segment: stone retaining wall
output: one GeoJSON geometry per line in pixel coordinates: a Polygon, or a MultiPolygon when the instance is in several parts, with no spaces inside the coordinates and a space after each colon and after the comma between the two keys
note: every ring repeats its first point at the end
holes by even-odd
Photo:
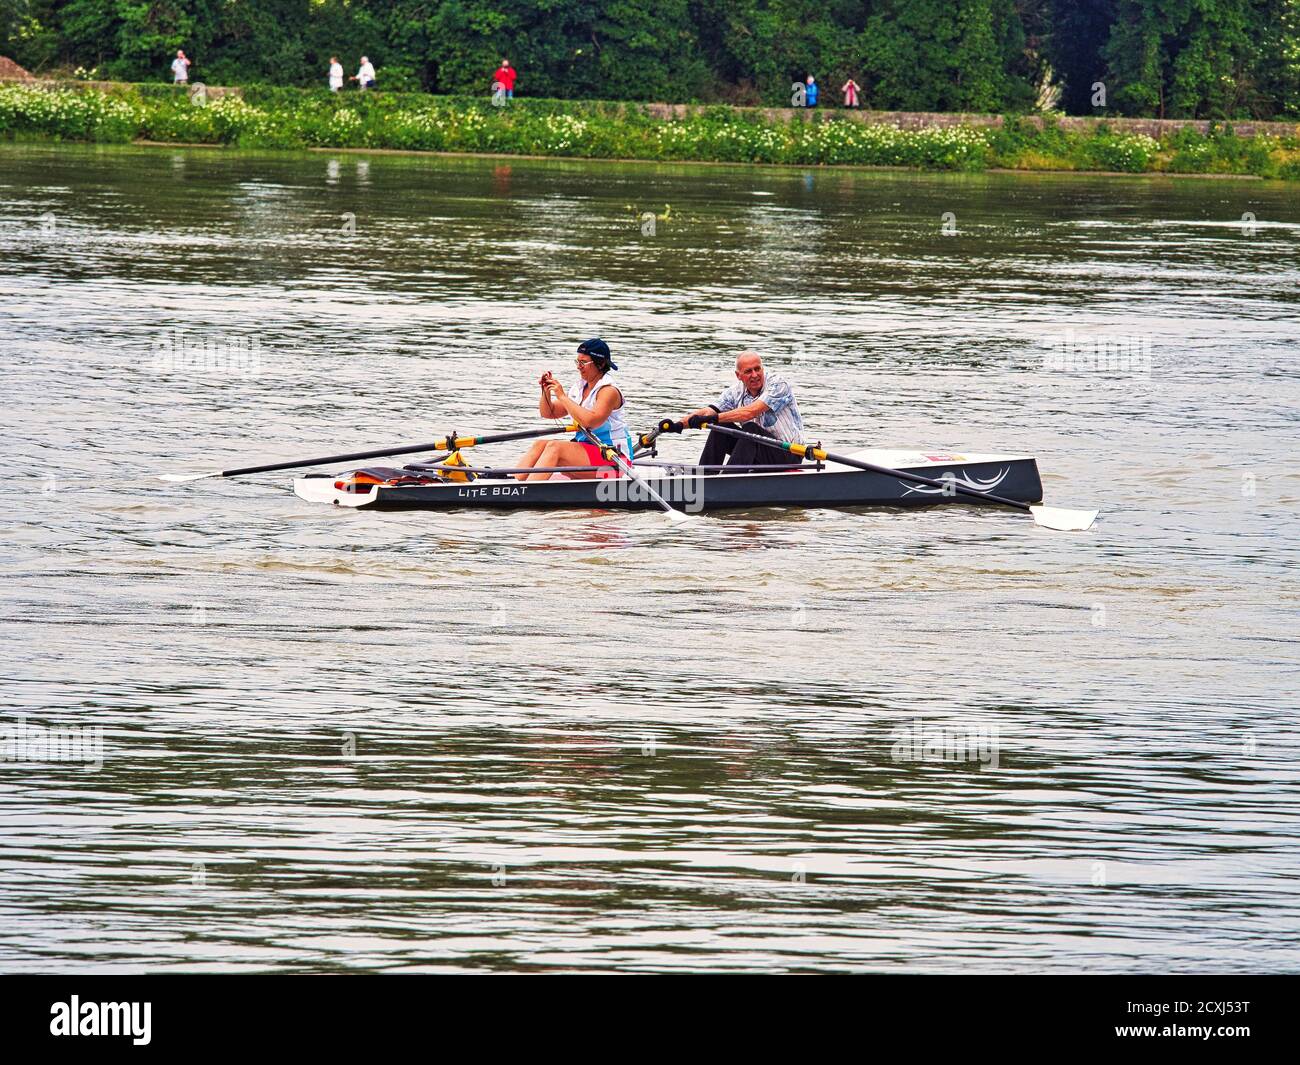
{"type": "MultiPolygon", "coordinates": [[[[770,122],[809,121],[816,112],[831,113],[844,119],[870,124],[886,124],[905,129],[939,128],[965,126],[980,127],[1001,127],[1004,116],[972,113],[942,113],[879,111],[833,107],[812,108],[734,108],[739,111],[757,113],[770,122]]],[[[1113,129],[1135,133],[1143,133],[1156,138],[1187,128],[1206,134],[1213,123],[1207,120],[1135,118],[1116,117],[1103,118],[1057,115],[1054,119],[1063,130],[1088,134],[1104,121],[1113,129]]],[[[1300,136],[1300,123],[1247,120],[1239,120],[1229,123],[1238,135],[1249,136],[1264,134],[1275,136],[1300,136]]],[[[653,103],[646,106],[650,114],[663,119],[678,117],[703,110],[707,105],[653,103]]],[[[1041,129],[1045,116],[1028,115],[1025,119],[1041,129]]]]}

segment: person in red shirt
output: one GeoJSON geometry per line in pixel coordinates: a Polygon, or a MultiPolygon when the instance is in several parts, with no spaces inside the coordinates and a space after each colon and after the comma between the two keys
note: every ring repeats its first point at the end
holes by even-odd
{"type": "Polygon", "coordinates": [[[499,84],[506,98],[513,98],[513,90],[517,75],[516,71],[510,64],[509,59],[503,59],[501,65],[493,74],[493,92],[496,93],[499,84]]]}

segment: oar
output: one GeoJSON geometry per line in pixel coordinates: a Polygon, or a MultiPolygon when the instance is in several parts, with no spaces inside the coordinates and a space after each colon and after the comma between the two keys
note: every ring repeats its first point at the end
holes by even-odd
{"type": "Polygon", "coordinates": [[[888,468],[826,451],[818,447],[777,440],[710,422],[709,429],[785,450],[799,456],[834,462],[862,470],[883,474],[916,483],[923,484],[1012,507],[1030,513],[1037,525],[1059,531],[1080,531],[1088,529],[1096,519],[1098,511],[1073,510],[1029,504],[991,493],[969,488],[952,481],[943,481],[908,472],[888,468]]]}
{"type": "Polygon", "coordinates": [[[623,469],[631,480],[635,481],[662,509],[667,520],[674,526],[681,527],[694,521],[693,517],[675,509],[634,469],[632,463],[613,447],[604,444],[589,431],[584,429],[583,433],[594,443],[602,457],[623,469]]]}
{"type": "MultiPolygon", "coordinates": [[[[689,524],[693,521],[692,517],[676,510],[636,472],[630,459],[626,459],[615,449],[599,440],[592,431],[583,427],[581,431],[597,448],[602,457],[624,470],[630,479],[636,482],[661,508],[669,523],[676,527],[680,527],[689,524]]],[[[644,447],[652,446],[654,439],[660,434],[657,430],[650,434],[643,435],[638,442],[644,447]]],[[[557,395],[556,391],[550,391],[551,404],[555,405],[557,395]]]]}
{"type": "Polygon", "coordinates": [[[214,477],[229,477],[361,460],[378,457],[408,454],[417,452],[453,450],[483,444],[519,440],[578,430],[576,423],[539,429],[477,436],[458,436],[453,433],[439,440],[415,445],[400,445],[395,447],[306,459],[299,459],[222,471],[214,471],[195,474],[162,474],[160,479],[173,482],[185,482],[214,477]]]}

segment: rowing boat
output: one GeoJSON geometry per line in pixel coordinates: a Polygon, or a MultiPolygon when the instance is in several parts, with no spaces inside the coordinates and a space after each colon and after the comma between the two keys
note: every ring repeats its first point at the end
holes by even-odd
{"type": "MultiPolygon", "coordinates": [[[[1044,493],[1034,457],[883,450],[853,452],[853,459],[942,482],[938,485],[906,480],[879,472],[808,464],[800,468],[750,467],[739,473],[688,465],[646,461],[635,462],[635,471],[674,508],[688,512],[768,507],[835,508],[858,506],[909,507],[956,503],[986,505],[982,500],[957,491],[958,486],[1029,504],[1039,503],[1044,493]]],[[[451,469],[433,464],[417,464],[401,468],[307,475],[294,481],[295,495],[310,502],[376,510],[655,509],[660,505],[632,478],[515,480],[499,471],[469,467],[451,469]]]]}
{"type": "Polygon", "coordinates": [[[473,468],[466,463],[460,450],[488,443],[532,439],[576,430],[574,423],[479,436],[453,432],[429,444],[401,444],[345,454],[285,460],[232,469],[160,474],[162,480],[177,483],[321,466],[424,451],[447,452],[440,459],[403,466],[368,468],[341,474],[310,474],[294,482],[295,493],[305,500],[352,508],[445,510],[452,509],[498,510],[555,508],[623,510],[658,509],[675,528],[693,524],[690,515],[701,511],[763,507],[832,508],[863,506],[913,507],[959,502],[1004,506],[1028,513],[1038,527],[1069,533],[1092,528],[1099,511],[1044,506],[1036,461],[1031,457],[872,450],[844,456],[814,445],[776,439],[718,423],[716,416],[706,422],[709,431],[747,439],[790,456],[791,465],[735,466],[680,465],[654,461],[656,439],[665,432],[681,433],[683,424],[664,418],[654,431],[638,436],[635,462],[606,444],[597,449],[605,465],[503,469],[473,468]],[[513,475],[553,475],[523,483],[513,475]],[[598,478],[569,478],[577,472],[601,474],[598,478]]]}

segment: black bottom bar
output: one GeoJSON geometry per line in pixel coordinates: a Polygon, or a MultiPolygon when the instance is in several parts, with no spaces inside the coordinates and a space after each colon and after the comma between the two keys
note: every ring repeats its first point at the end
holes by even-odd
{"type": "MultiPolygon", "coordinates": [[[[434,1056],[490,1029],[493,1054],[522,1045],[535,1053],[540,1035],[563,1002],[571,1002],[572,979],[494,983],[489,996],[477,981],[427,975],[385,980],[356,974],[312,981],[285,976],[159,976],[5,977],[0,985],[0,1015],[9,1060],[44,1060],[51,1050],[157,1052],[173,1060],[180,1051],[245,1055],[255,1042],[259,1057],[286,1050],[299,1062],[309,1053],[326,1052],[332,1062],[342,1050],[365,1049],[367,1061],[418,1036],[434,1056]],[[70,1024],[74,1004],[79,1032],[104,1003],[124,1003],[139,1035],[54,1035],[70,1024]],[[441,1022],[427,1024],[431,1001],[441,1022]],[[144,1023],[144,1002],[149,1004],[147,1035],[144,1023]]],[[[924,1048],[925,1054],[983,1046],[1025,1048],[1025,1058],[1061,1048],[1175,1057],[1197,1046],[1220,1061],[1263,1060],[1261,1053],[1293,1046],[1296,977],[1220,976],[1002,976],[982,973],[968,976],[865,975],[843,990],[856,996],[857,1006],[828,1007],[822,981],[745,981],[745,1018],[714,1029],[730,1050],[748,1034],[769,1044],[775,1030],[807,1043],[809,1015],[815,1017],[818,1042],[853,1040],[860,1047],[924,1048]]],[[[651,1016],[672,1016],[674,1026],[715,1015],[671,978],[636,983],[637,1004],[651,1016]]],[[[592,1012],[611,1026],[609,1034],[626,1036],[626,985],[616,981],[586,979],[583,996],[606,997],[610,1010],[592,1012]]],[[[485,952],[478,962],[462,958],[463,973],[555,972],[527,957],[485,952]]],[[[730,962],[702,958],[699,972],[732,975],[753,971],[740,957],[730,962]]],[[[294,967],[297,973],[343,972],[347,961],[338,956],[328,965],[294,967]]],[[[411,964],[447,964],[447,960],[412,949],[411,964]]],[[[775,971],[798,973],[796,963],[775,971]]]]}

